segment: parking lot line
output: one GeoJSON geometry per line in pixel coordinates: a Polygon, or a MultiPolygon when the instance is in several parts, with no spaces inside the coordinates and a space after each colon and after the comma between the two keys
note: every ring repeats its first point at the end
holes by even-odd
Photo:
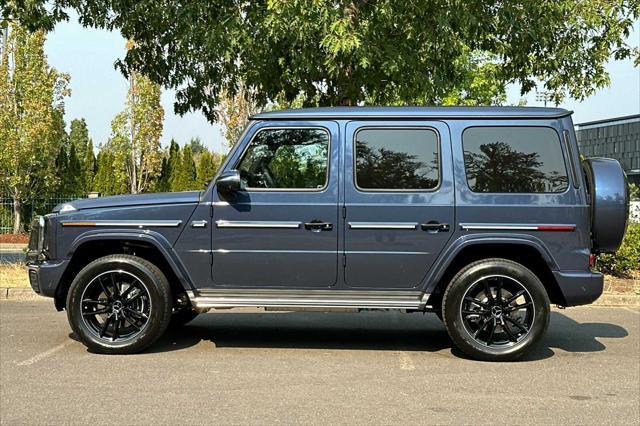
{"type": "Polygon", "coordinates": [[[71,340],[69,340],[48,350],[40,353],[26,360],[17,363],[18,366],[24,366],[31,365],[43,360],[57,352],[63,349],[69,345],[74,342],[71,340]]]}
{"type": "Polygon", "coordinates": [[[400,369],[406,371],[416,370],[415,369],[415,365],[413,362],[409,353],[404,351],[400,351],[402,352],[398,352],[400,364],[400,369]]]}

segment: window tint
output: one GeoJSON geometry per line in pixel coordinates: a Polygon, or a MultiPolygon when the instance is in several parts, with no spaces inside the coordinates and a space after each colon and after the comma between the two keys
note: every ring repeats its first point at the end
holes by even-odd
{"type": "Polygon", "coordinates": [[[464,130],[462,138],[467,179],[470,188],[476,192],[524,193],[563,192],[567,187],[567,175],[559,138],[554,129],[543,127],[475,127],[464,130]]]}
{"type": "Polygon", "coordinates": [[[361,189],[384,190],[428,190],[436,188],[439,182],[438,157],[438,137],[434,131],[427,129],[364,129],[357,132],[355,139],[355,151],[356,185],[361,189]]]}
{"type": "Polygon", "coordinates": [[[251,143],[237,167],[245,188],[300,189],[322,189],[326,184],[327,176],[329,136],[325,130],[319,129],[263,129],[256,134],[251,143]]]}

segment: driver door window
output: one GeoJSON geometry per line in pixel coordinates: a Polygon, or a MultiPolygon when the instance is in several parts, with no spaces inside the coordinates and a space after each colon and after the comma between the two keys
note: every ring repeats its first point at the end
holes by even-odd
{"type": "Polygon", "coordinates": [[[256,134],[236,167],[239,171],[245,189],[250,190],[270,189],[277,190],[321,190],[327,187],[329,142],[329,135],[326,130],[317,128],[289,128],[285,129],[265,128],[256,134]]]}

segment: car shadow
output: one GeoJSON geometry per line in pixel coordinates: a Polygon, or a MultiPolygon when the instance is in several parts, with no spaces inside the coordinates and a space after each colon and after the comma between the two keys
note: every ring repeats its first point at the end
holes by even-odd
{"type": "MultiPolygon", "coordinates": [[[[170,330],[145,353],[154,353],[186,349],[203,341],[212,343],[212,348],[264,348],[409,351],[435,352],[447,350],[456,357],[467,358],[461,351],[454,347],[442,323],[433,315],[370,312],[355,314],[339,313],[281,312],[264,312],[248,313],[225,312],[201,315],[190,323],[180,328],[170,330]]],[[[553,348],[573,353],[597,352],[607,348],[598,338],[624,338],[629,334],[622,326],[606,323],[580,323],[558,312],[552,312],[549,330],[539,345],[521,360],[534,361],[548,358],[554,355],[553,348]]]]}

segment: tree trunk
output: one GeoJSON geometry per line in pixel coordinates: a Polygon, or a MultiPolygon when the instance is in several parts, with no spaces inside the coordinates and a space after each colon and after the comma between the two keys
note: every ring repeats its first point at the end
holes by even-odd
{"type": "Polygon", "coordinates": [[[16,234],[20,233],[22,229],[21,206],[21,203],[19,199],[14,197],[13,202],[13,212],[14,216],[13,233],[16,234]]]}
{"type": "Polygon", "coordinates": [[[130,149],[131,153],[131,160],[130,173],[131,193],[136,195],[138,191],[137,172],[136,161],[135,136],[135,125],[134,116],[135,106],[137,101],[135,91],[135,80],[134,73],[131,73],[130,78],[131,107],[130,115],[131,113],[130,121],[131,141],[131,145],[130,149]]]}

